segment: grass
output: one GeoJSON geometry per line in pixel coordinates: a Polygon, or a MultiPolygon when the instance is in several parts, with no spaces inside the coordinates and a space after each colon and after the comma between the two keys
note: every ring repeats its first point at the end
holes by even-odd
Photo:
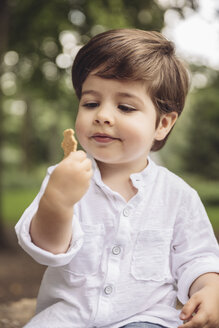
{"type": "Polygon", "coordinates": [[[206,206],[206,210],[208,214],[210,220],[215,231],[219,236],[219,206],[206,206]]]}
{"type": "Polygon", "coordinates": [[[19,219],[24,211],[27,207],[32,201],[35,197],[37,195],[38,191],[37,189],[20,189],[22,190],[17,189],[13,190],[9,189],[10,190],[6,190],[3,194],[3,213],[4,221],[10,224],[15,224],[19,219]]]}
{"type": "Polygon", "coordinates": [[[193,174],[180,174],[181,177],[191,186],[195,189],[196,189],[200,196],[204,203],[211,204],[218,205],[219,207],[219,180],[212,180],[205,178],[201,178],[200,176],[193,174]]]}
{"type": "Polygon", "coordinates": [[[198,193],[204,205],[215,232],[219,235],[219,181],[215,180],[211,180],[202,178],[196,175],[182,175],[182,178],[194,188],[198,193]]]}
{"type": "Polygon", "coordinates": [[[26,171],[15,167],[10,167],[5,170],[4,175],[3,185],[4,189],[2,197],[3,199],[3,218],[6,223],[13,224],[17,222],[24,211],[33,200],[37,194],[40,188],[43,179],[46,173],[46,169],[45,164],[41,166],[37,166],[30,171],[26,171]]]}

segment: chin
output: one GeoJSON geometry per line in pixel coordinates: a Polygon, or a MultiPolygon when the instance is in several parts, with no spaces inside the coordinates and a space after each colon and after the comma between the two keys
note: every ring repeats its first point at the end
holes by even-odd
{"type": "Polygon", "coordinates": [[[94,151],[90,150],[90,152],[88,151],[89,154],[95,159],[99,161],[104,162],[106,163],[111,162],[116,160],[115,154],[111,153],[113,152],[108,151],[104,151],[102,150],[98,152],[99,151],[94,151]]]}
{"type": "Polygon", "coordinates": [[[119,163],[119,160],[115,159],[116,158],[111,156],[113,155],[105,156],[99,156],[95,154],[91,154],[95,160],[103,163],[110,164],[115,164],[119,163]]]}
{"type": "Polygon", "coordinates": [[[101,162],[107,164],[115,164],[118,162],[116,161],[115,160],[115,159],[103,157],[93,156],[96,161],[101,162]]]}

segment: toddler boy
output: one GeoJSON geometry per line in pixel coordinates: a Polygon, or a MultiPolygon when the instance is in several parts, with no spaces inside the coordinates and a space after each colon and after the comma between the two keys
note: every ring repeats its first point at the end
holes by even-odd
{"type": "Polygon", "coordinates": [[[159,33],[128,29],[107,31],[94,37],[79,51],[74,62],[72,72],[73,83],[79,102],[76,124],[76,135],[84,151],[73,152],[56,166],[50,167],[37,197],[25,212],[16,226],[16,230],[20,245],[38,262],[48,266],[39,291],[36,316],[25,327],[60,327],[85,328],[98,327],[113,328],[126,327],[153,328],[157,327],[206,328],[217,328],[219,324],[219,248],[204,208],[195,190],[165,168],[157,165],[150,159],[149,152],[161,149],[183,109],[188,87],[188,77],[186,69],[174,52],[174,46],[159,33]],[[181,311],[176,309],[176,297],[184,304],[181,311]]]}

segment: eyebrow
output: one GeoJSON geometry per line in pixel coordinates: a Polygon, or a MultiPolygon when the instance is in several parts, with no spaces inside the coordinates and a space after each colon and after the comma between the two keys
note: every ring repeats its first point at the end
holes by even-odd
{"type": "MultiPolygon", "coordinates": [[[[116,95],[121,97],[132,98],[137,100],[138,101],[142,102],[142,101],[139,97],[134,95],[135,94],[124,92],[117,92],[116,95]]],[[[97,91],[93,90],[84,90],[81,95],[83,96],[87,94],[91,94],[97,96],[101,95],[101,93],[97,91]]]]}
{"type": "Polygon", "coordinates": [[[138,102],[138,104],[143,105],[144,105],[144,101],[139,97],[132,93],[126,92],[117,92],[117,95],[121,97],[132,99],[138,102]]]}
{"type": "Polygon", "coordinates": [[[122,97],[131,98],[137,99],[135,100],[140,100],[141,102],[141,99],[137,96],[131,93],[121,92],[119,92],[116,94],[122,97]]]}
{"type": "Polygon", "coordinates": [[[99,95],[101,94],[97,91],[93,90],[84,90],[86,91],[82,91],[81,96],[88,94],[99,95]]]}

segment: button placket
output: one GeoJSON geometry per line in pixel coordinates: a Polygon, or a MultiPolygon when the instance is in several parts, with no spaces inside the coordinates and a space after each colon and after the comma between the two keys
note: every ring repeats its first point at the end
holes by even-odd
{"type": "Polygon", "coordinates": [[[112,253],[115,255],[119,255],[121,252],[121,247],[117,245],[112,248],[112,253]]]}
{"type": "Polygon", "coordinates": [[[131,211],[127,208],[124,208],[123,213],[124,216],[127,217],[129,216],[130,212],[131,211]]]}
{"type": "Polygon", "coordinates": [[[104,292],[106,295],[110,295],[113,291],[113,287],[109,285],[104,288],[104,292]]]}

